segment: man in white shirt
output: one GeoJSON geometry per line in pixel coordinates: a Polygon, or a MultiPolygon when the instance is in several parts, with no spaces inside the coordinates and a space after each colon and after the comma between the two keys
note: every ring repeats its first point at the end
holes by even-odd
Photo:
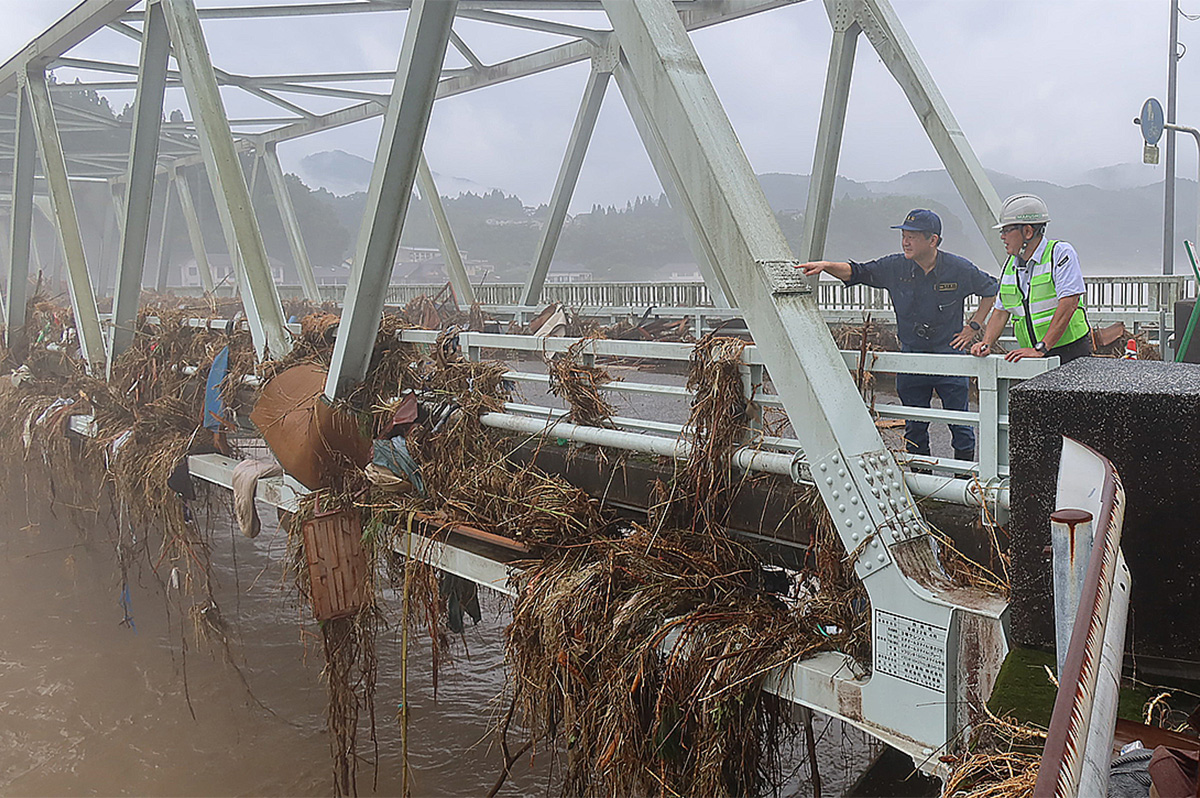
{"type": "Polygon", "coordinates": [[[1017,194],[1006,199],[1001,209],[1000,222],[997,226],[1009,257],[1000,277],[999,306],[989,320],[982,340],[971,348],[975,356],[987,357],[1011,316],[1019,347],[1007,353],[1006,359],[1014,362],[1027,357],[1058,356],[1063,363],[1092,353],[1091,335],[1084,308],[1085,287],[1077,253],[1069,242],[1046,239],[1045,229],[1050,217],[1044,202],[1033,194],[1017,194]]]}

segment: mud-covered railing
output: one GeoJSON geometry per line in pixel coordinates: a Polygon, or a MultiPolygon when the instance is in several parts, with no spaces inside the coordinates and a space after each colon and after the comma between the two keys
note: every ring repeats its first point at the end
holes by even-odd
{"type": "Polygon", "coordinates": [[[1094,518],[1095,538],[1083,583],[1079,589],[1079,603],[1063,668],[1059,675],[1059,687],[1034,792],[1035,798],[1071,798],[1106,794],[1116,714],[1131,579],[1120,548],[1125,502],[1124,488],[1112,463],[1092,449],[1064,437],[1057,500],[1058,509],[1083,510],[1094,518]]]}
{"type": "MultiPolygon", "coordinates": [[[[967,356],[885,352],[868,354],[867,371],[954,375],[974,378],[979,384],[979,410],[967,411],[908,407],[898,404],[878,404],[874,409],[880,418],[974,425],[979,429],[979,462],[896,455],[933,473],[906,472],[905,481],[915,494],[970,506],[1007,507],[1008,393],[1011,386],[1051,368],[1053,361],[1031,359],[1011,364],[1001,357],[977,358],[967,356]]],[[[567,412],[538,404],[508,404],[504,414],[488,414],[483,423],[511,431],[664,455],[686,456],[687,447],[677,444],[684,432],[682,423],[668,423],[659,416],[654,419],[615,417],[609,421],[618,431],[578,427],[563,420],[567,412]]],[[[465,332],[459,334],[459,344],[470,359],[480,359],[483,350],[534,353],[546,357],[567,352],[580,339],[465,332]]],[[[584,357],[630,358],[676,365],[676,373],[693,355],[692,344],[597,339],[588,341],[582,352],[584,357]]],[[[798,461],[799,441],[792,437],[764,434],[736,458],[759,470],[801,477],[808,466],[798,461]]],[[[782,401],[771,389],[764,362],[752,344],[741,353],[745,399],[762,409],[782,410],[782,401]]],[[[608,382],[603,390],[631,397],[651,397],[658,404],[672,399],[690,406],[693,396],[678,379],[674,384],[646,379],[608,382]]],[[[520,385],[549,385],[549,375],[515,363],[506,378],[520,385]]],[[[414,343],[432,344],[438,332],[411,329],[401,332],[402,339],[414,343]]],[[[847,367],[857,371],[861,354],[857,351],[842,352],[847,367]]]]}

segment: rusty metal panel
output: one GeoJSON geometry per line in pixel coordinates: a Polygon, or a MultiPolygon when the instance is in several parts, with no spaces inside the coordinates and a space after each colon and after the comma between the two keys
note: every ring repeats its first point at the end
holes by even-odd
{"type": "Polygon", "coordinates": [[[320,515],[304,523],[302,529],[306,557],[310,578],[310,595],[315,616],[319,622],[352,615],[364,605],[367,586],[367,560],[361,541],[361,519],[354,509],[340,512],[320,515]]]}

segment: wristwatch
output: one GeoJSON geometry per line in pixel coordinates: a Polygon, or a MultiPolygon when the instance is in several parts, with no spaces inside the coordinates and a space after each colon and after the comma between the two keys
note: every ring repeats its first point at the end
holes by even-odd
{"type": "Polygon", "coordinates": [[[968,323],[968,325],[973,331],[978,332],[982,329],[980,324],[976,321],[972,319],[968,323]]]}
{"type": "Polygon", "coordinates": [[[1033,347],[1038,353],[1045,355],[1048,349],[1044,341],[1038,341],[1033,347]]]}

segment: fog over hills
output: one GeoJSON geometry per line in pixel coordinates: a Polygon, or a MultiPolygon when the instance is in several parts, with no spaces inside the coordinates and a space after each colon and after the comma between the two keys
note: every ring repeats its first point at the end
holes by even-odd
{"type": "MultiPolygon", "coordinates": [[[[367,191],[372,171],[372,161],[340,150],[332,150],[310,154],[301,159],[297,174],[308,186],[324,188],[335,195],[344,196],[367,191]]],[[[454,197],[461,193],[484,194],[494,189],[470,180],[432,172],[440,195],[454,197]]]]}
{"type": "MultiPolygon", "coordinates": [[[[1050,235],[1071,241],[1079,252],[1086,273],[1120,274],[1161,273],[1161,256],[1163,195],[1161,170],[1136,164],[1124,164],[1091,171],[1085,177],[1089,182],[1065,186],[988,171],[988,175],[1001,198],[1017,192],[1033,192],[1046,200],[1051,213],[1050,235]]],[[[908,198],[914,207],[930,207],[944,217],[946,249],[969,258],[985,268],[994,262],[986,243],[945,170],[912,172],[890,181],[857,182],[838,177],[827,252],[829,258],[869,258],[882,253],[877,248],[886,244],[872,230],[860,227],[867,219],[856,218],[847,230],[847,212],[860,203],[876,204],[885,198],[908,198]]],[[[767,174],[759,176],[769,201],[776,211],[802,211],[807,201],[809,178],[804,175],[767,174]]],[[[1196,239],[1196,181],[1181,179],[1177,183],[1177,232],[1176,273],[1188,272],[1182,239],[1196,239]]],[[[901,220],[881,217],[868,222],[885,228],[901,220]]]]}
{"type": "MultiPolygon", "coordinates": [[[[1088,274],[1160,273],[1161,269],[1162,207],[1162,169],[1130,162],[1097,169],[1081,174],[1074,185],[1066,186],[991,171],[987,172],[1001,198],[1022,191],[1036,193],[1048,203],[1052,217],[1050,235],[1072,241],[1088,274]]],[[[838,177],[826,253],[828,258],[864,260],[898,250],[898,234],[889,227],[899,222],[910,207],[930,207],[943,217],[945,249],[971,259],[992,272],[998,268],[983,235],[972,221],[948,174],[944,170],[914,171],[889,181],[857,181],[838,177]]],[[[307,184],[343,196],[367,190],[372,164],[360,157],[336,150],[309,155],[302,160],[299,177],[307,184]]],[[[758,176],[770,205],[779,215],[790,240],[797,247],[808,193],[808,175],[769,173],[758,176]]],[[[1181,240],[1196,237],[1196,182],[1180,178],[1177,186],[1177,230],[1176,274],[1189,271],[1181,240]]],[[[471,193],[481,196],[495,190],[464,178],[434,174],[440,194],[449,198],[471,193]]]]}

